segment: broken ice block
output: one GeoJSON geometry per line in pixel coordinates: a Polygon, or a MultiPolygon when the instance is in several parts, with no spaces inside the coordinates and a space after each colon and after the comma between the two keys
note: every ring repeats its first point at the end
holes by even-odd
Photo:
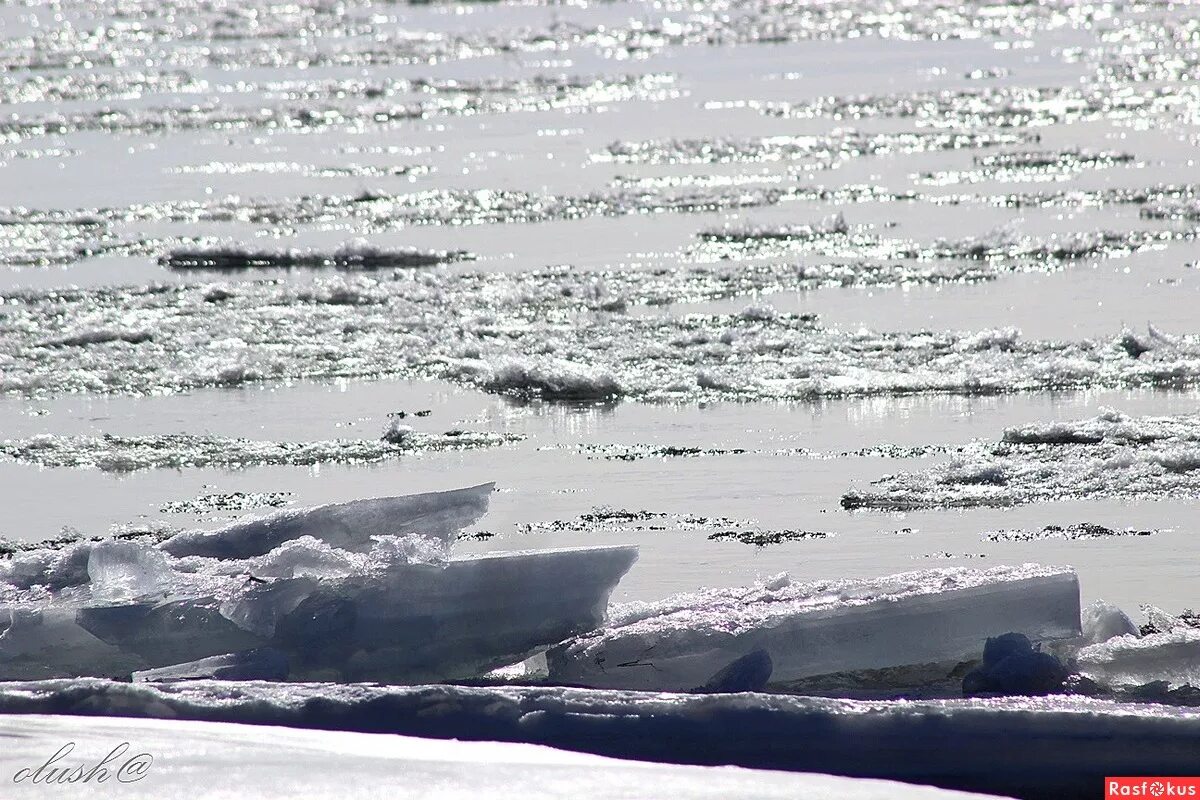
{"type": "Polygon", "coordinates": [[[360,500],[305,509],[285,510],[254,519],[242,520],[215,531],[190,531],[178,534],[162,543],[159,547],[175,557],[200,556],[224,559],[243,559],[264,554],[287,541],[304,536],[311,536],[343,550],[358,552],[369,550],[372,544],[371,536],[420,534],[429,537],[447,540],[486,514],[494,483],[449,491],[360,500]]]}
{"type": "Polygon", "coordinates": [[[1172,688],[1187,685],[1200,687],[1200,629],[1179,627],[1172,630],[1139,638],[1132,635],[1119,636],[1080,650],[1076,656],[1077,668],[1082,675],[1102,685],[1114,688],[1136,687],[1163,680],[1172,688]]]}
{"type": "Polygon", "coordinates": [[[1076,575],[1069,569],[1028,565],[987,570],[937,569],[870,579],[850,579],[797,584],[782,576],[756,586],[685,593],[654,604],[633,604],[611,612],[609,624],[548,652],[551,681],[588,687],[657,690],[685,690],[704,685],[719,669],[756,650],[765,650],[774,666],[769,685],[778,688],[815,676],[965,661],[979,657],[985,639],[1017,629],[1036,642],[1069,638],[1080,635],[1079,591],[1076,575]]]}

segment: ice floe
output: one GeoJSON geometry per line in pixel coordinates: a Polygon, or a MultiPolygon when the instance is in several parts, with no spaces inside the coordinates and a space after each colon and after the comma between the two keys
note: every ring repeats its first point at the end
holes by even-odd
{"type": "Polygon", "coordinates": [[[356,243],[328,252],[308,250],[256,250],[233,246],[199,247],[172,250],[161,258],[161,263],[168,268],[177,270],[198,269],[233,272],[257,269],[331,268],[350,271],[367,271],[384,269],[429,267],[472,258],[466,251],[424,251],[412,249],[385,249],[356,243]]]}
{"type": "MultiPolygon", "coordinates": [[[[1133,417],[1107,410],[1094,418],[1069,422],[1038,423],[1006,429],[999,444],[977,443],[966,447],[946,463],[919,472],[890,475],[873,482],[870,488],[852,490],[843,496],[842,505],[847,508],[897,509],[980,506],[1087,497],[1176,497],[1200,495],[1200,417],[1186,414],[1168,417],[1133,417]]],[[[1096,528],[1044,532],[1067,538],[1091,538],[1105,533],[1096,528]]],[[[1130,531],[1112,533],[1125,536],[1150,532],[1130,531]]]]}
{"type": "Polygon", "coordinates": [[[138,436],[67,436],[40,434],[27,439],[0,441],[0,456],[48,467],[94,468],[116,473],[159,468],[238,468],[267,465],[307,466],[325,463],[374,463],[401,457],[410,453],[492,447],[521,440],[520,435],[454,430],[439,434],[409,430],[407,435],[399,436],[389,429],[380,440],[343,439],[311,442],[263,441],[207,435],[173,434],[138,436]]]}

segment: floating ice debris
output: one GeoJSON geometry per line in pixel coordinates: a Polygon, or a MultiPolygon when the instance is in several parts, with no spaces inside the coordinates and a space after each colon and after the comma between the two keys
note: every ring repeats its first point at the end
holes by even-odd
{"type": "Polygon", "coordinates": [[[822,328],[813,316],[778,312],[764,319],[748,319],[739,314],[640,315],[594,312],[617,301],[632,305],[734,294],[761,281],[806,280],[807,267],[776,267],[761,272],[724,267],[662,273],[646,270],[590,272],[556,269],[521,275],[402,272],[389,277],[319,278],[300,286],[279,282],[243,283],[234,297],[213,304],[204,286],[14,292],[6,296],[4,326],[0,327],[0,392],[161,392],[292,379],[398,376],[445,379],[486,389],[556,399],[632,398],[654,400],[721,398],[795,399],[930,392],[976,394],[1084,387],[1180,387],[1200,381],[1200,343],[1193,334],[1159,341],[1136,359],[1112,340],[1028,341],[1009,331],[883,333],[822,328]],[[97,327],[153,329],[153,340],[141,344],[46,348],[37,343],[72,334],[79,317],[93,319],[97,327]]]}
{"type": "MultiPolygon", "coordinates": [[[[1039,800],[1094,797],[1106,774],[1184,775],[1193,771],[1200,742],[1200,712],[1069,696],[928,701],[859,701],[746,693],[689,695],[544,687],[386,686],[331,684],[228,683],[212,681],[136,684],[86,679],[0,684],[0,711],[9,714],[58,714],[78,734],[81,716],[117,716],[177,720],[211,720],[318,729],[327,743],[331,730],[386,732],[440,739],[524,742],[645,761],[742,766],[922,782],[1039,800]]],[[[101,736],[106,748],[137,724],[122,718],[101,736]]],[[[16,738],[13,747],[30,740],[30,758],[48,753],[42,740],[16,738]]],[[[641,777],[629,793],[641,797],[647,785],[641,777]]],[[[893,785],[878,799],[904,797],[893,785]]],[[[56,728],[49,737],[60,745],[65,732],[56,728]]],[[[546,787],[539,781],[527,794],[539,795],[546,787]]],[[[287,733],[276,728],[272,747],[287,733]]],[[[789,797],[810,795],[791,786],[789,797]]],[[[837,788],[829,797],[854,797],[837,788]]],[[[363,747],[346,745],[345,752],[362,752],[363,747]]],[[[408,747],[389,747],[389,751],[410,752],[408,747]]]]}
{"type": "Polygon", "coordinates": [[[159,468],[236,468],[267,465],[305,466],[324,463],[372,463],[400,457],[409,452],[457,450],[496,446],[520,440],[521,436],[512,434],[455,430],[440,434],[410,431],[409,435],[376,441],[344,439],[312,442],[257,441],[208,435],[170,434],[143,436],[63,436],[43,433],[24,440],[0,440],[0,456],[51,467],[97,468],[107,472],[123,472],[159,468]]]}
{"type": "Polygon", "coordinates": [[[626,531],[642,532],[646,531],[687,530],[728,527],[741,528],[753,525],[753,521],[688,514],[676,514],[645,510],[630,510],[601,506],[570,520],[526,523],[517,527],[523,533],[563,532],[626,531]]]}
{"type": "Polygon", "coordinates": [[[847,234],[849,229],[843,214],[839,212],[816,224],[794,225],[779,227],[734,228],[728,227],[701,231],[698,235],[703,239],[730,242],[737,242],[751,240],[805,240],[847,234]]]}
{"type": "Polygon", "coordinates": [[[964,696],[1014,695],[1037,696],[1050,694],[1061,690],[1068,676],[1068,669],[1053,655],[1036,649],[1025,634],[1013,632],[986,640],[982,663],[964,677],[962,687],[964,696]]]}
{"type": "Polygon", "coordinates": [[[1084,648],[1076,654],[1077,669],[1085,677],[1107,687],[1126,689],[1162,681],[1174,688],[1185,686],[1200,688],[1200,630],[1184,626],[1172,630],[1140,637],[1133,635],[1116,636],[1084,648]]]}
{"type": "Polygon", "coordinates": [[[100,329],[83,330],[54,339],[50,339],[39,342],[37,346],[46,347],[84,347],[89,345],[104,344],[115,342],[135,345],[151,341],[153,336],[147,331],[133,330],[100,329]]]}
{"type": "Polygon", "coordinates": [[[0,756],[0,768],[16,778],[18,793],[29,800],[56,800],[74,793],[46,777],[71,774],[82,761],[79,774],[108,779],[127,800],[162,800],[169,797],[214,800],[232,791],[261,800],[371,800],[382,795],[408,800],[452,800],[536,797],[540,800],[577,800],[601,790],[606,798],[659,797],[667,787],[673,800],[987,800],[985,795],[889,781],[725,767],[625,761],[530,744],[406,737],[383,733],[270,728],[214,722],[81,718],[77,716],[0,717],[0,737],[10,744],[0,756]],[[36,773],[47,757],[63,748],[70,741],[70,750],[36,773]]]}
{"type": "Polygon", "coordinates": [[[1020,629],[1039,642],[1079,636],[1079,589],[1073,571],[1030,565],[987,570],[942,569],[875,578],[794,584],[784,575],[754,586],[677,595],[656,603],[641,603],[615,608],[606,626],[553,649],[547,654],[552,681],[601,688],[684,690],[705,684],[719,669],[754,650],[766,650],[774,664],[770,685],[779,688],[818,676],[887,669],[920,668],[942,663],[954,664],[976,658],[986,637],[1020,629]]]}
{"type": "Polygon", "coordinates": [[[386,498],[378,498],[275,512],[257,519],[245,519],[214,531],[196,531],[179,534],[162,543],[161,548],[176,557],[193,556],[242,559],[262,555],[290,540],[311,536],[341,550],[360,552],[370,550],[374,536],[406,536],[417,534],[447,542],[459,531],[475,523],[486,514],[495,483],[488,483],[467,488],[386,498]]]}
{"type": "Polygon", "coordinates": [[[848,129],[836,129],[832,132],[818,135],[780,136],[736,139],[726,138],[686,139],[612,142],[596,160],[643,164],[717,164],[804,160],[814,165],[831,166],[835,161],[870,155],[884,155],[978,148],[1027,143],[1034,140],[1031,134],[1006,132],[984,132],[974,133],[927,131],[866,133],[848,129]]]}
{"type": "Polygon", "coordinates": [[[974,183],[993,181],[1067,180],[1085,169],[1096,169],[1134,163],[1134,157],[1127,153],[1097,152],[1077,150],[998,153],[974,156],[975,169],[963,171],[946,171],[922,174],[921,180],[940,186],[962,183],[974,183]]]}
{"type": "Polygon", "coordinates": [[[735,541],[759,547],[787,542],[830,538],[831,534],[819,531],[797,530],[785,529],[783,530],[730,530],[720,531],[709,534],[707,538],[712,541],[735,541]]]}
{"type": "Polygon", "coordinates": [[[360,244],[346,246],[330,252],[306,250],[255,250],[232,246],[172,250],[161,258],[161,263],[168,268],[177,270],[198,269],[233,272],[254,269],[332,268],[351,271],[366,271],[383,269],[428,267],[470,259],[472,256],[464,251],[423,251],[412,249],[385,249],[360,244]]]}
{"type": "Polygon", "coordinates": [[[533,396],[551,400],[573,400],[582,401],[611,399],[620,396],[623,392],[618,382],[610,373],[592,366],[559,359],[509,359],[497,365],[483,383],[485,389],[499,393],[533,396]]]}
{"type": "Polygon", "coordinates": [[[1153,219],[1167,219],[1200,220],[1200,197],[1193,197],[1185,199],[1165,200],[1145,205],[1140,212],[1143,217],[1153,219]]]}
{"type": "Polygon", "coordinates": [[[184,513],[201,514],[217,511],[241,511],[260,508],[278,508],[289,504],[293,492],[249,492],[236,491],[204,494],[192,499],[166,502],[159,510],[163,513],[171,513],[180,514],[184,513]]]}
{"type": "MultiPolygon", "coordinates": [[[[463,82],[452,88],[444,82],[440,93],[434,81],[423,85],[398,83],[382,88],[332,84],[325,93],[306,85],[304,105],[287,103],[238,107],[228,102],[193,103],[187,106],[107,108],[23,114],[0,122],[0,141],[14,142],[53,133],[64,134],[83,130],[131,135],[193,130],[288,130],[357,129],[370,125],[384,127],[409,121],[436,117],[560,109],[582,112],[603,104],[640,99],[663,99],[677,96],[671,75],[550,78],[528,80],[479,82],[472,86],[463,82]],[[428,89],[433,97],[407,102],[389,102],[382,96],[397,91],[428,89]]],[[[239,94],[264,91],[264,87],[247,82],[238,83],[239,94]]]]}
{"type": "MultiPolygon", "coordinates": [[[[1200,496],[1200,416],[1132,417],[1108,410],[1095,418],[1070,422],[1034,424],[1006,429],[1001,443],[969,445],[947,463],[918,472],[889,475],[873,482],[870,489],[849,491],[840,501],[845,508],[901,509],[948,507],[999,506],[1043,500],[1085,497],[1200,496]]],[[[1083,525],[1042,531],[1045,537],[1090,538],[1106,535],[1148,535],[1151,531],[1114,531],[1083,525]]],[[[995,538],[1022,538],[1000,531],[995,538]]]]}
{"type": "Polygon", "coordinates": [[[1048,525],[1040,530],[1006,530],[992,531],[985,534],[985,538],[990,541],[1032,541],[1044,539],[1058,539],[1073,540],[1136,536],[1140,537],[1153,535],[1159,531],[1128,528],[1116,529],[1093,523],[1073,523],[1065,526],[1057,525],[1048,525]]]}

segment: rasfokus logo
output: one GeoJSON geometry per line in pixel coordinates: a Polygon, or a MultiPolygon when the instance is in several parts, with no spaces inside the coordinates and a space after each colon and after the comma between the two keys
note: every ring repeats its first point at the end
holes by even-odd
{"type": "Polygon", "coordinates": [[[1200,799],[1200,777],[1105,777],[1105,800],[1116,798],[1196,798],[1200,799]]]}

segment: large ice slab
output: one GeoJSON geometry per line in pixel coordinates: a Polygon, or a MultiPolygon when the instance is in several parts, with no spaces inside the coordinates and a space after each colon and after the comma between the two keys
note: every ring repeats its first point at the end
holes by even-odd
{"type": "MultiPolygon", "coordinates": [[[[1106,774],[1193,774],[1200,746],[1200,711],[1066,696],[966,700],[870,702],[748,693],[691,695],[548,687],[380,686],[364,685],[192,682],[158,685],[79,680],[0,684],[0,713],[48,713],[226,721],[453,739],[535,743],[609,756],[661,762],[728,765],[908,781],[1042,800],[1095,799],[1106,774]]],[[[278,741],[275,729],[267,729],[263,740],[278,741]]]]}
{"type": "Polygon", "coordinates": [[[795,800],[966,800],[977,795],[883,781],[723,767],[682,766],[626,761],[520,743],[446,741],[385,734],[294,730],[208,722],[33,716],[0,718],[0,737],[8,743],[0,755],[0,769],[14,780],[13,796],[60,800],[100,789],[95,796],[117,794],[130,800],[245,797],[260,800],[364,800],[381,797],[429,800],[476,800],[531,797],[568,800],[594,795],[598,786],[610,798],[647,797],[666,785],[675,800],[795,800]],[[88,783],[65,784],[33,779],[35,769],[70,741],[73,749],[52,766],[71,769],[86,761],[85,771],[109,756],[121,741],[129,745],[88,783]]]}
{"type": "Polygon", "coordinates": [[[987,637],[1019,630],[1036,642],[1068,638],[1080,635],[1079,590],[1076,575],[1068,569],[1026,565],[985,570],[943,569],[906,573],[880,578],[794,583],[784,576],[754,586],[681,594],[656,603],[633,604],[612,610],[607,625],[551,650],[548,655],[551,680],[569,685],[652,690],[689,690],[705,685],[732,662],[758,650],[766,651],[773,666],[769,685],[780,686],[821,675],[978,659],[987,637]]]}
{"type": "Polygon", "coordinates": [[[363,551],[371,548],[371,536],[416,534],[447,540],[486,514],[494,482],[472,487],[440,492],[361,500],[302,509],[280,511],[256,519],[242,520],[215,531],[191,531],[179,534],[162,543],[162,549],[177,557],[196,555],[217,558],[246,558],[263,554],[289,540],[304,536],[312,536],[344,550],[363,551]]]}

